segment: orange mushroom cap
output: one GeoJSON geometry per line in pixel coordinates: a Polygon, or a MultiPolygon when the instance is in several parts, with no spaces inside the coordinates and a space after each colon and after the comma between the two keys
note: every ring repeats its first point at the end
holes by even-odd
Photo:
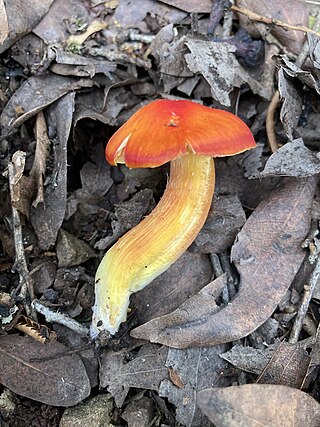
{"type": "Polygon", "coordinates": [[[130,168],[149,167],[157,167],[182,155],[189,153],[218,157],[238,154],[256,146],[252,133],[246,124],[236,116],[228,112],[203,106],[187,100],[164,100],[153,101],[139,110],[111,137],[106,148],[106,158],[110,164],[115,165],[119,162],[124,163],[130,168]]]}

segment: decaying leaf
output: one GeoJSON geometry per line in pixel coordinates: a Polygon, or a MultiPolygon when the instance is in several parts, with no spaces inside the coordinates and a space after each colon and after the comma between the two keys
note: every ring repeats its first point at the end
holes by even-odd
{"type": "Polygon", "coordinates": [[[210,13],[212,7],[212,3],[211,0],[199,0],[195,2],[193,1],[195,0],[160,0],[161,2],[177,8],[189,13],[210,13]]]}
{"type": "Polygon", "coordinates": [[[297,178],[301,178],[315,175],[320,173],[320,160],[317,153],[313,152],[305,146],[302,139],[298,138],[286,144],[280,148],[270,156],[263,170],[260,174],[260,177],[273,176],[292,176],[297,178]]]}
{"type": "Polygon", "coordinates": [[[181,350],[173,349],[169,349],[167,359],[165,364],[169,369],[169,373],[173,371],[178,379],[173,383],[171,374],[169,379],[164,379],[161,383],[159,390],[159,395],[168,399],[176,408],[176,419],[183,425],[189,427],[211,427],[211,423],[203,415],[197,406],[196,399],[198,392],[209,387],[215,386],[219,387],[225,384],[225,378],[220,374],[224,371],[226,364],[218,355],[227,348],[223,345],[204,348],[194,348],[181,350]]]}
{"type": "Polygon", "coordinates": [[[152,344],[145,344],[139,351],[137,357],[128,363],[124,363],[125,353],[117,353],[110,351],[104,353],[101,360],[100,375],[100,387],[108,387],[108,391],[112,394],[118,407],[121,407],[129,390],[130,387],[158,390],[161,381],[168,377],[168,368],[164,365],[167,357],[168,348],[152,344]]]}
{"type": "Polygon", "coordinates": [[[258,378],[257,383],[266,384],[276,384],[283,385],[295,388],[301,388],[303,384],[308,371],[311,359],[306,350],[295,344],[291,344],[283,341],[278,347],[270,360],[258,378]]]}
{"type": "Polygon", "coordinates": [[[188,307],[188,311],[183,307],[170,314],[154,319],[130,332],[136,338],[145,339],[178,348],[213,345],[220,343],[233,341],[249,334],[266,321],[275,309],[293,280],[302,262],[305,255],[301,245],[307,234],[310,225],[311,207],[317,180],[313,177],[308,179],[289,179],[283,180],[282,185],[265,199],[252,214],[241,231],[238,235],[238,240],[232,248],[231,257],[240,275],[241,280],[239,291],[233,301],[218,311],[214,305],[204,307],[204,304],[188,307]]]}
{"type": "Polygon", "coordinates": [[[21,85],[8,102],[1,114],[0,119],[0,125],[4,127],[2,136],[8,134],[49,105],[69,92],[85,87],[92,87],[93,82],[86,79],[76,79],[50,74],[31,77],[21,85]],[[36,92],[37,96],[33,96],[36,92]]]}
{"type": "Polygon", "coordinates": [[[261,84],[256,80],[243,68],[240,65],[234,54],[236,47],[226,42],[211,42],[193,39],[187,39],[185,43],[191,52],[185,55],[185,59],[190,70],[194,73],[201,73],[211,87],[212,97],[224,106],[231,106],[231,101],[229,95],[232,90],[236,87],[240,87],[244,83],[248,83],[253,93],[258,94],[265,99],[270,99],[272,95],[272,88],[261,84]]]}
{"type": "Polygon", "coordinates": [[[17,394],[51,405],[61,406],[65,407],[75,405],[87,397],[90,393],[91,389],[89,379],[82,361],[80,357],[75,353],[70,353],[67,347],[55,341],[50,342],[44,345],[28,337],[23,337],[15,335],[0,336],[0,361],[1,383],[17,394]]]}
{"type": "Polygon", "coordinates": [[[51,126],[57,132],[49,137],[54,141],[54,164],[49,183],[45,188],[44,201],[31,209],[31,222],[39,240],[39,246],[43,249],[48,249],[55,243],[58,232],[62,224],[65,215],[67,195],[67,143],[71,127],[73,110],[74,110],[74,93],[70,93],[60,99],[49,109],[48,120],[48,126],[51,126]]]}
{"type": "Polygon", "coordinates": [[[319,403],[307,394],[298,390],[289,387],[272,385],[250,384],[246,385],[204,390],[199,393],[198,398],[198,404],[216,426],[223,427],[256,427],[260,426],[271,427],[290,427],[301,426],[316,427],[319,425],[320,407],[319,403]]]}
{"type": "Polygon", "coordinates": [[[31,0],[26,3],[22,3],[18,0],[11,0],[8,2],[0,2],[0,47],[0,53],[4,52],[8,48],[24,35],[31,31],[34,27],[48,11],[50,6],[53,2],[53,0],[46,0],[39,2],[36,0],[31,0]]]}

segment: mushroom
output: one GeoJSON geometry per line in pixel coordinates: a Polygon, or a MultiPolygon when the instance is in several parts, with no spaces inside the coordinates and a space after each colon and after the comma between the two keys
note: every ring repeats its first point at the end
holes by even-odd
{"type": "Polygon", "coordinates": [[[247,125],[234,115],[228,112],[203,106],[188,100],[157,100],[138,110],[110,139],[106,148],[106,158],[112,166],[123,162],[130,168],[148,167],[153,168],[170,161],[170,177],[164,193],[156,208],[135,227],[117,241],[105,254],[97,270],[95,284],[95,300],[91,330],[91,337],[95,338],[103,330],[112,335],[116,333],[121,323],[126,320],[130,295],[142,289],[172,265],[192,243],[205,222],[211,205],[215,182],[215,174],[213,157],[218,157],[238,154],[255,146],[253,135],[247,125]]]}

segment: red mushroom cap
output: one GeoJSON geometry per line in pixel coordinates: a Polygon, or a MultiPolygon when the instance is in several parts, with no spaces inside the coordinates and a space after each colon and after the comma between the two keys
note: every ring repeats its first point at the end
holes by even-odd
{"type": "Polygon", "coordinates": [[[188,100],[157,100],[145,106],[139,110],[112,136],[107,145],[106,152],[106,158],[110,164],[115,165],[119,162],[124,162],[129,168],[148,167],[156,167],[187,153],[193,153],[215,157],[234,155],[256,146],[252,133],[246,124],[236,116],[228,112],[203,106],[188,100]]]}

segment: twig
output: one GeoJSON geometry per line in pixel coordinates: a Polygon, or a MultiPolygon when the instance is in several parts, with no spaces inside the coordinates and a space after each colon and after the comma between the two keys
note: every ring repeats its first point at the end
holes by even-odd
{"type": "Polygon", "coordinates": [[[307,27],[298,25],[292,25],[282,21],[275,19],[262,16],[251,11],[247,9],[242,9],[236,6],[232,6],[231,5],[230,10],[237,12],[246,16],[250,19],[254,21],[256,21],[264,23],[268,25],[272,25],[279,26],[286,29],[304,32],[318,36],[320,36],[320,33],[307,27]]]}
{"type": "MultiPolygon", "coordinates": [[[[14,239],[15,251],[15,258],[14,269],[18,272],[19,276],[19,293],[16,297],[23,302],[25,310],[28,316],[35,320],[37,320],[36,312],[30,308],[30,306],[25,302],[28,294],[31,300],[35,298],[33,284],[33,280],[29,273],[23,244],[22,228],[21,223],[19,211],[13,206],[12,202],[12,222],[14,239]]],[[[13,198],[14,168],[12,163],[9,163],[8,166],[9,184],[11,199],[13,198]]]]}
{"type": "Polygon", "coordinates": [[[75,332],[81,336],[89,336],[89,328],[83,325],[66,315],[62,313],[54,311],[40,303],[38,300],[32,300],[32,307],[34,307],[36,311],[45,316],[47,322],[53,322],[61,324],[67,327],[75,332]]]}
{"type": "Polygon", "coordinates": [[[303,322],[307,312],[313,293],[317,283],[320,276],[320,257],[318,257],[315,267],[309,279],[308,284],[305,285],[304,290],[304,294],[299,309],[295,318],[294,324],[289,338],[289,343],[294,343],[298,342],[299,336],[303,326],[303,322]]]}
{"type": "Polygon", "coordinates": [[[279,92],[280,91],[276,90],[270,102],[267,110],[266,121],[266,129],[269,145],[271,149],[272,153],[274,153],[279,148],[278,145],[275,133],[275,118],[274,120],[275,111],[278,106],[280,98],[279,92]]]}

